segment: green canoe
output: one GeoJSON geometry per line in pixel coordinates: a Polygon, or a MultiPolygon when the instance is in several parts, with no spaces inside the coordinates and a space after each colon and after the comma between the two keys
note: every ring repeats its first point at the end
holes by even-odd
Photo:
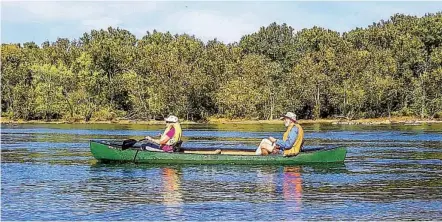
{"type": "Polygon", "coordinates": [[[141,150],[140,146],[136,146],[123,150],[120,144],[104,141],[90,140],[90,146],[91,152],[96,159],[102,162],[130,162],[150,164],[231,164],[254,165],[294,165],[316,163],[343,163],[346,156],[346,148],[342,147],[326,148],[303,152],[294,157],[285,157],[279,154],[264,156],[257,156],[252,152],[244,150],[222,149],[221,154],[198,154],[201,153],[209,153],[214,151],[205,151],[200,149],[182,148],[180,152],[169,153],[141,150]]]}

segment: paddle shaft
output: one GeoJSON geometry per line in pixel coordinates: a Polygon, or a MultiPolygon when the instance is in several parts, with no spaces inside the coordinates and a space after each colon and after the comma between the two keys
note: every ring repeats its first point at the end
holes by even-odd
{"type": "Polygon", "coordinates": [[[140,151],[138,150],[137,150],[135,155],[134,156],[133,162],[136,163],[135,161],[138,153],[140,151]]]}

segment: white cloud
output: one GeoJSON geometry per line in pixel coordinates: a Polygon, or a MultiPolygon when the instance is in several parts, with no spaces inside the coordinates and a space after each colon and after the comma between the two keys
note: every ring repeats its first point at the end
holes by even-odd
{"type": "MultiPolygon", "coordinates": [[[[88,32],[92,29],[105,29],[110,26],[124,28],[130,31],[138,28],[133,23],[142,17],[160,9],[165,3],[149,1],[143,2],[138,1],[134,2],[98,1],[85,2],[83,1],[8,1],[2,3],[1,13],[2,22],[6,22],[20,26],[25,24],[38,23],[44,36],[44,39],[49,39],[53,40],[58,37],[69,37],[67,33],[70,33],[70,38],[76,38],[84,32],[88,32]]],[[[30,41],[36,41],[33,37],[30,41]]],[[[20,30],[13,30],[18,32],[20,30]]]]}
{"type": "Polygon", "coordinates": [[[15,1],[13,2],[6,2],[2,3],[2,20],[10,22],[17,22],[21,23],[32,22],[74,22],[80,26],[79,29],[102,28],[121,24],[125,20],[132,19],[134,16],[151,12],[157,9],[159,3],[155,2],[84,2],[79,1],[75,2],[58,1],[34,2],[15,1]]]}
{"type": "Polygon", "coordinates": [[[241,36],[254,32],[259,29],[260,26],[265,25],[259,23],[259,18],[249,13],[244,14],[237,16],[230,16],[222,15],[215,11],[204,10],[196,11],[183,11],[170,15],[161,26],[166,29],[172,30],[193,35],[205,41],[216,38],[227,43],[231,43],[240,40],[241,36]]]}
{"type": "Polygon", "coordinates": [[[7,13],[1,17],[9,21],[17,21],[15,22],[34,20],[54,20],[58,19],[63,20],[78,20],[99,18],[104,16],[111,17],[123,17],[132,16],[138,13],[147,13],[156,10],[159,4],[158,2],[132,2],[96,1],[92,2],[74,1],[8,1],[6,2],[2,2],[2,12],[7,13]]]}
{"type": "Polygon", "coordinates": [[[442,4],[438,2],[372,2],[346,2],[341,4],[348,12],[347,14],[343,14],[340,19],[335,19],[335,24],[331,24],[330,27],[335,30],[343,32],[349,31],[358,27],[364,28],[369,26],[382,20],[389,20],[391,16],[397,13],[402,13],[407,15],[422,16],[429,12],[434,12],[441,8],[442,4]]]}
{"type": "Polygon", "coordinates": [[[74,2],[29,2],[15,1],[13,2],[6,2],[2,3],[2,9],[5,13],[2,19],[13,22],[26,22],[38,20],[40,21],[63,20],[78,20],[92,17],[101,15],[105,10],[101,7],[94,7],[93,3],[87,3],[87,2],[79,4],[74,2]]]}
{"type": "Polygon", "coordinates": [[[83,20],[82,23],[84,27],[86,30],[97,29],[105,29],[110,26],[114,27],[114,28],[119,26],[122,22],[121,20],[107,17],[101,17],[103,18],[91,19],[87,20],[83,20]]]}
{"type": "Polygon", "coordinates": [[[205,41],[216,38],[227,43],[239,41],[242,36],[258,31],[261,26],[268,26],[271,22],[286,23],[297,31],[303,28],[309,28],[315,25],[342,32],[350,30],[358,26],[365,27],[382,19],[387,19],[395,13],[399,12],[421,14],[430,10],[440,8],[441,3],[424,3],[352,2],[313,3],[309,2],[208,2],[194,3],[150,1],[7,1],[1,0],[1,19],[3,24],[7,24],[7,32],[2,28],[2,34],[10,41],[32,41],[41,42],[43,38],[52,41],[57,37],[77,38],[84,32],[88,32],[92,29],[101,29],[109,26],[118,27],[128,30],[140,38],[148,31],[155,29],[159,31],[169,31],[173,33],[185,33],[193,35],[205,41]],[[29,26],[38,27],[39,32],[29,33],[29,26]]]}

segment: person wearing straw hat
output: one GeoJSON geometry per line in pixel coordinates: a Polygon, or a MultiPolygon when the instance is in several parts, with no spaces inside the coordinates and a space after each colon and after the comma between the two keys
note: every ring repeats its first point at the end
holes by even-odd
{"type": "Polygon", "coordinates": [[[285,156],[294,156],[298,154],[302,149],[304,141],[304,133],[302,127],[298,124],[297,119],[295,114],[291,112],[287,112],[286,114],[281,116],[280,120],[284,120],[284,124],[287,129],[284,134],[282,139],[277,139],[270,137],[267,139],[263,139],[258,147],[256,151],[256,155],[264,155],[281,153],[285,156]]]}
{"type": "Polygon", "coordinates": [[[156,151],[157,150],[167,152],[172,152],[174,151],[174,147],[179,146],[181,142],[182,131],[181,126],[178,120],[178,117],[174,116],[175,115],[171,115],[166,118],[165,117],[166,124],[166,128],[163,134],[162,133],[160,139],[154,139],[150,136],[146,136],[145,139],[149,142],[147,143],[142,145],[142,147],[146,150],[156,151]]]}

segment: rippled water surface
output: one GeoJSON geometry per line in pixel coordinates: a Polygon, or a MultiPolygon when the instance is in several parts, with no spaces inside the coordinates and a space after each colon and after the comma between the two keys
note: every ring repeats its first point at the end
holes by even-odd
{"type": "MultiPolygon", "coordinates": [[[[147,135],[156,135],[162,131],[162,126],[90,124],[26,124],[14,126],[1,125],[1,220],[8,220],[442,220],[442,124],[410,126],[364,126],[304,125],[307,147],[342,145],[349,147],[345,164],[292,166],[288,167],[269,166],[206,165],[137,165],[133,164],[115,165],[97,163],[91,155],[88,143],[89,139],[139,139],[147,135]]],[[[281,137],[284,127],[279,125],[184,125],[184,144],[193,147],[223,147],[255,149],[261,139],[268,136],[281,137]]]]}

